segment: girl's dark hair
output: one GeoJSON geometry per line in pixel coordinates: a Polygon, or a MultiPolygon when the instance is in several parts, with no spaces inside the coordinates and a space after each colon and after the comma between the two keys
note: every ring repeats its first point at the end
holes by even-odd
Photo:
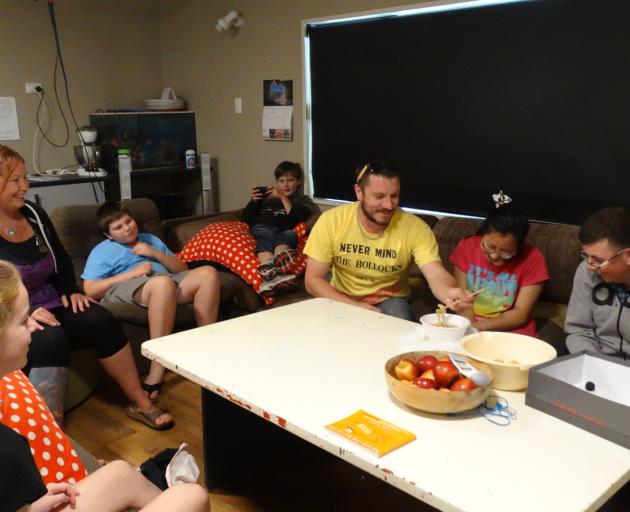
{"type": "Polygon", "coordinates": [[[527,216],[519,209],[511,204],[505,204],[489,211],[488,215],[476,233],[478,235],[484,235],[490,232],[496,232],[505,235],[513,235],[517,239],[518,249],[520,251],[524,245],[529,229],[529,222],[527,216]]]}

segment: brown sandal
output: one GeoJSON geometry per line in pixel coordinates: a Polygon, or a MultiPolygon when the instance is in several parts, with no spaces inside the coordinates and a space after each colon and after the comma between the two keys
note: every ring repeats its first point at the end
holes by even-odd
{"type": "Polygon", "coordinates": [[[156,422],[159,417],[164,414],[171,414],[167,409],[161,408],[149,413],[142,412],[136,405],[132,403],[127,407],[126,412],[127,416],[130,418],[140,422],[155,430],[166,430],[172,428],[175,424],[173,419],[167,422],[161,423],[156,422]]]}

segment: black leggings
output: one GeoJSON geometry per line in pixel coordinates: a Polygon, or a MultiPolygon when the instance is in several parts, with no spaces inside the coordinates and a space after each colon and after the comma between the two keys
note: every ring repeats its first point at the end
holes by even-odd
{"type": "Polygon", "coordinates": [[[66,308],[60,307],[50,310],[60,322],[60,326],[51,326],[43,324],[44,330],[32,332],[32,340],[29,348],[27,368],[50,367],[68,367],[71,350],[92,348],[96,350],[96,355],[100,360],[109,357],[120,351],[127,343],[126,337],[119,323],[108,310],[96,304],[92,304],[85,311],[74,313],[71,307],[66,308]]]}

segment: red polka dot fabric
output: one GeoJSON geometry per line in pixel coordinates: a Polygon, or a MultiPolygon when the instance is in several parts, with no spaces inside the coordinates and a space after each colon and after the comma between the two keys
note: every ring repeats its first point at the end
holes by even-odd
{"type": "MultiPolygon", "coordinates": [[[[177,255],[179,259],[187,263],[192,261],[207,260],[219,263],[238,275],[258,293],[263,281],[257,270],[259,261],[255,253],[256,242],[249,230],[247,223],[234,221],[211,223],[195,234],[192,238],[177,255]]],[[[306,268],[307,256],[302,252],[307,239],[306,234],[309,227],[304,223],[300,223],[294,229],[298,236],[298,257],[286,273],[303,274],[306,268]]],[[[264,296],[265,301],[269,304],[273,302],[273,297],[264,296]]]]}
{"type": "Polygon", "coordinates": [[[44,401],[25,375],[20,371],[16,371],[5,376],[0,379],[0,421],[13,430],[27,439],[37,467],[45,484],[60,482],[67,482],[73,484],[87,476],[87,472],[83,463],[66,436],[57,424],[44,401]]]}

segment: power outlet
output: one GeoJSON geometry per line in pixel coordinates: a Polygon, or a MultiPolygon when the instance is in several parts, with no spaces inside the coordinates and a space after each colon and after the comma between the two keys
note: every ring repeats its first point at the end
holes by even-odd
{"type": "Polygon", "coordinates": [[[43,85],[42,83],[34,82],[29,82],[25,83],[25,92],[28,94],[38,94],[42,92],[43,90],[43,85]],[[36,89],[39,88],[39,90],[36,89]]]}

